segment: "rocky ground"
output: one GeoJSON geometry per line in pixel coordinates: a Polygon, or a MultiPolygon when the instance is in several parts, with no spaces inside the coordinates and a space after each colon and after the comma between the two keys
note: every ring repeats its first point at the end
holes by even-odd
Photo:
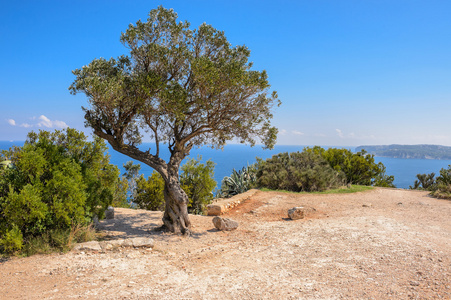
{"type": "Polygon", "coordinates": [[[451,201],[430,198],[425,192],[378,188],[364,193],[323,195],[309,194],[289,194],[273,192],[260,192],[225,215],[241,223],[236,231],[220,232],[213,227],[212,217],[192,216],[193,234],[189,239],[153,230],[161,225],[161,213],[138,210],[116,209],[115,220],[102,221],[108,239],[150,236],[156,241],[153,249],[121,247],[106,251],[73,251],[68,253],[10,259],[0,263],[0,298],[7,299],[289,299],[451,299],[451,201]],[[293,221],[287,218],[287,210],[295,206],[311,207],[317,209],[304,219],[293,221]]]}

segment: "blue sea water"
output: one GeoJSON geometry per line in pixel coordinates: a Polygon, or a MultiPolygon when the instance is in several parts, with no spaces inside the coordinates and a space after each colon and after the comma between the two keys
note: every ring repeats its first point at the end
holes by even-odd
{"type": "MultiPolygon", "coordinates": [[[[223,150],[217,150],[206,147],[198,148],[192,150],[189,157],[194,158],[200,155],[202,156],[202,161],[211,160],[216,164],[215,171],[215,179],[219,186],[223,177],[230,175],[233,169],[241,169],[242,167],[255,162],[257,157],[264,159],[268,158],[275,154],[282,152],[290,152],[301,151],[306,146],[286,146],[278,145],[272,150],[263,150],[261,146],[249,147],[250,146],[230,144],[225,146],[223,150]]],[[[417,174],[421,174],[434,172],[438,175],[441,168],[446,168],[451,164],[451,160],[408,159],[391,158],[383,157],[375,157],[376,162],[382,162],[386,167],[386,171],[387,175],[394,175],[395,179],[394,184],[399,188],[409,188],[409,185],[413,185],[417,174]]],[[[124,173],[123,164],[132,159],[111,149],[107,152],[110,156],[110,163],[117,165],[124,173]]],[[[23,142],[0,141],[0,149],[9,149],[12,145],[22,146],[23,142]]],[[[141,164],[141,173],[147,177],[154,171],[148,166],[139,162],[134,161],[141,164]]],[[[166,148],[162,147],[160,156],[166,160],[169,158],[169,153],[166,148]]],[[[151,153],[155,146],[150,143],[145,143],[139,147],[145,151],[151,146],[151,153]]],[[[344,147],[353,151],[353,147],[344,147]]]]}

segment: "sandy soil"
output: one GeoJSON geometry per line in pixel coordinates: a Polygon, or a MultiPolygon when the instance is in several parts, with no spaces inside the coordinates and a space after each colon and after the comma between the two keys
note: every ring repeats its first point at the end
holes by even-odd
{"type": "Polygon", "coordinates": [[[24,258],[14,258],[0,263],[0,299],[7,299],[288,299],[451,299],[451,201],[430,198],[426,192],[379,188],[365,193],[325,195],[297,195],[273,192],[259,192],[253,197],[226,215],[240,222],[239,228],[231,232],[216,231],[211,221],[212,217],[192,216],[193,234],[189,239],[152,230],[161,224],[161,213],[138,210],[116,209],[116,219],[102,222],[109,238],[117,238],[151,235],[156,241],[154,250],[122,249],[105,252],[74,252],[24,258]],[[315,207],[316,212],[305,219],[294,221],[287,219],[286,211],[293,206],[315,207]]]}

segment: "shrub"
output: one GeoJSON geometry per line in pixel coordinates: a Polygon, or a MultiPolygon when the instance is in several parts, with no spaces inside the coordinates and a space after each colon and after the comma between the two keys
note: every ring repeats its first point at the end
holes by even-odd
{"type": "Polygon", "coordinates": [[[255,187],[257,183],[257,164],[253,164],[243,168],[237,172],[234,168],[230,176],[224,177],[221,183],[221,189],[219,193],[219,197],[231,197],[238,194],[243,193],[255,187]]]}
{"type": "Polygon", "coordinates": [[[335,170],[317,153],[305,151],[307,152],[283,153],[275,155],[271,158],[260,162],[258,167],[257,178],[258,185],[261,187],[299,192],[304,191],[308,192],[315,191],[322,191],[339,186],[343,184],[343,174],[335,170]]]}
{"type": "MultiPolygon", "coordinates": [[[[180,183],[182,188],[188,196],[189,200],[188,207],[188,212],[198,214],[203,214],[207,204],[211,203],[213,196],[212,192],[216,185],[214,178],[214,163],[208,160],[205,164],[200,163],[201,157],[197,159],[189,159],[181,168],[180,183]]],[[[164,181],[160,174],[155,171],[150,175],[147,180],[142,175],[136,179],[136,192],[133,201],[139,208],[150,210],[163,210],[165,205],[164,192],[164,181]]]]}
{"type": "Polygon", "coordinates": [[[435,189],[436,190],[432,191],[431,195],[437,198],[447,199],[451,199],[451,164],[450,166],[449,164],[448,169],[443,168],[440,170],[440,174],[441,175],[436,178],[436,184],[435,189]]]}
{"type": "Polygon", "coordinates": [[[311,148],[305,148],[304,152],[312,152],[321,155],[330,165],[334,170],[345,173],[346,179],[346,184],[367,185],[394,187],[393,183],[394,177],[385,175],[385,166],[381,163],[376,163],[373,155],[369,154],[363,149],[357,153],[353,153],[349,150],[345,149],[331,148],[325,149],[318,146],[311,148]]]}
{"type": "Polygon", "coordinates": [[[437,177],[436,182],[439,184],[447,185],[451,185],[451,164],[450,166],[449,164],[448,169],[442,168],[440,171],[440,175],[441,176],[437,177]]]}
{"type": "Polygon", "coordinates": [[[117,167],[109,164],[109,157],[104,154],[107,148],[104,142],[99,138],[94,138],[94,142],[88,142],[84,134],[73,129],[68,129],[63,131],[30,133],[23,147],[15,147],[2,152],[2,156],[10,159],[14,167],[0,170],[0,239],[6,252],[5,242],[17,228],[22,235],[24,246],[35,238],[43,237],[44,242],[56,240],[50,236],[57,231],[69,233],[71,227],[78,224],[84,226],[88,225],[94,216],[103,217],[104,210],[112,203],[113,197],[117,189],[119,171],[117,167]]]}
{"type": "Polygon", "coordinates": [[[409,186],[410,189],[415,189],[432,191],[436,189],[435,173],[432,173],[428,174],[418,174],[416,175],[417,179],[414,183],[414,186],[409,186]]]}
{"type": "Polygon", "coordinates": [[[5,232],[3,237],[0,241],[0,249],[2,249],[2,252],[6,253],[11,254],[22,249],[23,245],[23,237],[22,233],[16,224],[11,229],[5,232]]]}
{"type": "Polygon", "coordinates": [[[79,243],[89,241],[95,238],[95,229],[90,225],[75,225],[70,228],[58,229],[53,229],[48,231],[41,235],[29,237],[22,251],[28,256],[36,254],[47,254],[55,251],[56,250],[64,252],[69,251],[74,243],[79,243]]]}
{"type": "Polygon", "coordinates": [[[202,158],[198,157],[197,159],[189,159],[181,168],[180,182],[181,186],[188,196],[189,200],[188,207],[188,212],[196,214],[204,214],[207,205],[210,204],[213,198],[213,191],[217,184],[214,178],[214,167],[215,165],[212,161],[208,160],[204,163],[200,163],[202,158]]]}
{"type": "Polygon", "coordinates": [[[382,187],[389,187],[393,188],[396,186],[393,184],[394,178],[394,177],[395,176],[391,175],[392,176],[386,175],[386,170],[385,166],[381,163],[378,164],[380,171],[375,177],[373,180],[373,186],[382,187]]]}
{"type": "Polygon", "coordinates": [[[129,184],[127,179],[123,177],[121,178],[117,178],[117,181],[115,190],[113,194],[112,206],[114,207],[118,207],[129,208],[131,207],[129,202],[127,198],[127,193],[129,189],[129,184]]]}
{"type": "Polygon", "coordinates": [[[135,197],[131,199],[136,206],[141,209],[154,210],[163,210],[165,202],[164,197],[164,181],[159,172],[153,171],[146,181],[143,175],[142,175],[136,179],[136,186],[135,197]]]}

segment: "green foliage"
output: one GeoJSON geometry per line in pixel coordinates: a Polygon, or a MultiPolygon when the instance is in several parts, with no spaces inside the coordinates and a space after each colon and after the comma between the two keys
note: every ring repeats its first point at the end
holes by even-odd
{"type": "Polygon", "coordinates": [[[90,225],[75,225],[70,228],[58,229],[52,229],[46,232],[41,235],[29,237],[29,238],[23,248],[22,252],[28,256],[36,254],[47,254],[55,251],[56,250],[63,252],[69,251],[74,243],[79,243],[89,241],[95,238],[95,229],[90,225]]]}
{"type": "Polygon", "coordinates": [[[432,191],[431,195],[437,198],[447,199],[451,199],[451,165],[449,165],[447,169],[443,168],[440,170],[440,174],[441,175],[436,178],[436,184],[435,189],[436,190],[432,191]]]}
{"type": "Polygon", "coordinates": [[[432,173],[428,174],[418,174],[416,175],[417,179],[414,183],[414,186],[409,186],[410,189],[415,189],[432,191],[436,189],[435,173],[432,173]]]}
{"type": "Polygon", "coordinates": [[[318,146],[311,148],[305,147],[304,152],[312,152],[321,155],[330,165],[334,170],[345,173],[346,179],[346,184],[367,185],[390,187],[394,187],[393,183],[394,177],[385,175],[386,167],[381,163],[376,163],[373,155],[369,154],[363,149],[357,153],[353,153],[349,150],[345,149],[331,148],[325,149],[318,146]]]}
{"type": "Polygon", "coordinates": [[[63,131],[30,133],[23,147],[15,147],[2,152],[2,156],[10,158],[14,167],[0,170],[0,237],[3,241],[8,233],[15,228],[19,229],[22,235],[25,246],[31,240],[58,230],[64,231],[69,229],[75,224],[85,225],[90,223],[92,218],[97,215],[101,218],[105,210],[112,202],[117,189],[119,171],[117,167],[109,164],[109,157],[104,155],[107,148],[104,142],[99,138],[95,138],[93,142],[88,142],[84,134],[73,129],[68,129],[63,131]]]}
{"type": "Polygon", "coordinates": [[[303,152],[286,153],[281,153],[273,156],[273,157],[259,163],[257,175],[257,181],[259,186],[277,190],[285,190],[297,192],[306,191],[306,192],[317,191],[322,191],[328,189],[337,187],[343,185],[343,175],[339,172],[334,170],[320,155],[310,151],[303,152]]]}
{"type": "Polygon", "coordinates": [[[447,169],[443,168],[440,171],[440,175],[435,178],[435,173],[425,174],[417,174],[417,180],[415,180],[414,185],[409,187],[411,189],[424,190],[431,191],[431,196],[438,198],[445,199],[451,199],[451,165],[449,165],[447,169]]]}
{"type": "Polygon", "coordinates": [[[113,194],[112,207],[117,207],[130,208],[130,204],[127,199],[127,192],[129,189],[129,183],[127,179],[123,177],[124,178],[118,178],[117,181],[116,188],[113,194]]]}
{"type": "Polygon", "coordinates": [[[188,211],[195,214],[204,214],[207,205],[210,204],[213,198],[213,191],[217,184],[214,178],[214,167],[215,165],[212,161],[208,160],[204,164],[200,162],[202,158],[198,156],[198,159],[189,159],[181,168],[180,182],[183,190],[185,191],[189,198],[188,211]]]}
{"type": "Polygon", "coordinates": [[[125,172],[122,176],[128,181],[128,191],[131,198],[135,198],[136,196],[136,181],[138,177],[141,166],[140,164],[134,164],[133,161],[129,161],[122,165],[124,166],[125,172]]]}
{"type": "Polygon", "coordinates": [[[23,245],[23,237],[22,233],[17,225],[14,225],[11,229],[5,232],[3,237],[0,241],[0,249],[5,253],[11,254],[22,249],[23,245]]]}
{"type": "Polygon", "coordinates": [[[159,173],[154,170],[147,180],[142,175],[136,179],[136,191],[135,196],[132,200],[134,204],[138,205],[138,208],[150,210],[163,210],[165,202],[164,195],[164,186],[165,184],[163,179],[159,173]]]}
{"type": "Polygon", "coordinates": [[[101,128],[104,135],[117,136],[116,142],[130,142],[131,146],[141,142],[141,133],[148,132],[156,142],[171,143],[176,142],[179,150],[187,144],[194,145],[211,144],[220,147],[227,141],[235,137],[244,142],[255,144],[255,138],[260,137],[265,146],[273,148],[278,130],[270,125],[271,109],[275,104],[279,104],[277,93],[269,93],[268,74],[264,71],[251,70],[253,63],[249,62],[250,50],[245,46],[231,46],[223,32],[204,23],[195,29],[190,29],[190,22],[177,22],[177,15],[173,10],[160,7],[149,12],[147,21],[137,21],[135,25],[131,24],[121,35],[120,40],[131,53],[107,60],[102,57],[72,72],[77,77],[69,88],[72,94],[85,93],[91,105],[89,109],[84,107],[87,124],[97,131],[101,128]]]}
{"type": "Polygon", "coordinates": [[[395,187],[394,183],[393,185],[394,177],[393,175],[386,175],[386,167],[381,163],[378,164],[379,170],[379,171],[377,175],[375,177],[373,181],[373,186],[382,187],[386,187],[395,188],[395,187]]]}
{"type": "MultiPolygon", "coordinates": [[[[200,163],[201,157],[197,159],[190,159],[181,167],[180,182],[182,188],[189,197],[188,210],[190,213],[201,214],[205,211],[206,205],[210,203],[213,198],[212,192],[216,185],[214,178],[214,163],[209,160],[204,164],[200,163]]],[[[165,183],[160,174],[155,171],[149,176],[147,180],[142,175],[136,179],[136,195],[132,200],[140,209],[155,210],[162,210],[165,204],[164,193],[165,183]]]]}
{"type": "Polygon", "coordinates": [[[224,177],[221,183],[221,189],[219,193],[220,197],[224,197],[228,198],[238,194],[243,193],[257,186],[257,164],[253,164],[242,168],[241,170],[237,171],[233,168],[232,175],[224,177]]]}
{"type": "Polygon", "coordinates": [[[436,178],[436,180],[438,184],[451,185],[451,164],[450,166],[449,164],[448,169],[442,168],[440,171],[440,176],[436,178]]]}

